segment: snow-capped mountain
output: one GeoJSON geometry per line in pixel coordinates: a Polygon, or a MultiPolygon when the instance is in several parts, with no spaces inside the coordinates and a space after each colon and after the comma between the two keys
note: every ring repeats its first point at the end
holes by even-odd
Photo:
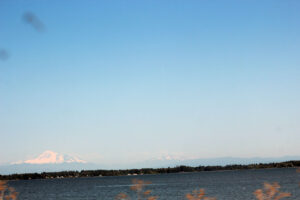
{"type": "Polygon", "coordinates": [[[23,161],[21,161],[13,163],[11,164],[54,164],[71,163],[86,163],[86,161],[82,160],[75,156],[59,154],[59,153],[47,150],[35,158],[23,161]]]}
{"type": "Polygon", "coordinates": [[[70,155],[66,155],[51,151],[47,150],[49,151],[46,151],[34,158],[26,160],[16,162],[5,165],[1,165],[0,168],[0,174],[26,173],[45,172],[63,171],[74,170],[94,169],[97,167],[93,164],[87,162],[75,156],[70,155]]]}

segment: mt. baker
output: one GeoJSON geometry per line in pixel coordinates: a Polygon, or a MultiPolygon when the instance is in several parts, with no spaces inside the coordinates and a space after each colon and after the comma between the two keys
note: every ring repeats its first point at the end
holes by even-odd
{"type": "Polygon", "coordinates": [[[44,152],[37,157],[33,159],[22,161],[16,162],[11,164],[53,164],[70,163],[86,163],[86,161],[80,159],[74,156],[67,155],[63,155],[49,150],[44,152]]]}
{"type": "Polygon", "coordinates": [[[59,154],[59,153],[47,150],[35,158],[30,159],[22,161],[15,162],[8,165],[4,165],[0,166],[0,174],[26,173],[47,172],[62,171],[91,169],[95,169],[96,168],[95,164],[89,163],[75,156],[59,154]]]}

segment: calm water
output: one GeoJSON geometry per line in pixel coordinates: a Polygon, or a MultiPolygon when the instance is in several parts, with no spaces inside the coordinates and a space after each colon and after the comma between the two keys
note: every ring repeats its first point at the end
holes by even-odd
{"type": "Polygon", "coordinates": [[[300,182],[300,173],[296,173],[296,169],[268,169],[266,170],[245,170],[231,171],[209,172],[169,174],[113,177],[76,178],[62,179],[57,179],[18,181],[10,181],[9,185],[15,187],[19,193],[19,199],[24,200],[96,200],[108,200],[112,199],[121,192],[125,192],[134,197],[134,193],[130,189],[131,182],[133,178],[149,181],[153,184],[148,185],[147,189],[152,190],[154,195],[158,196],[162,200],[168,200],[185,199],[185,194],[190,192],[195,189],[204,188],[209,196],[217,197],[220,200],[247,200],[255,199],[252,192],[263,186],[263,182],[277,182],[282,186],[280,191],[291,192],[294,197],[290,199],[300,199],[300,188],[298,183],[300,182]]]}

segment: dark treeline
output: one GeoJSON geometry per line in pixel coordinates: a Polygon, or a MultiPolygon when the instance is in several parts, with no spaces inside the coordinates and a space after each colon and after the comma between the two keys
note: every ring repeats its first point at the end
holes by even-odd
{"type": "Polygon", "coordinates": [[[261,163],[260,164],[238,165],[214,166],[197,166],[199,167],[182,166],[163,168],[148,168],[136,169],[114,170],[93,170],[71,171],[52,172],[34,173],[18,174],[4,175],[0,175],[0,180],[23,180],[36,179],[59,178],[87,177],[106,176],[115,176],[132,175],[155,174],[171,173],[190,172],[214,171],[227,170],[257,169],[280,168],[300,167],[300,161],[286,161],[288,162],[272,163],[265,164],[261,163]]]}

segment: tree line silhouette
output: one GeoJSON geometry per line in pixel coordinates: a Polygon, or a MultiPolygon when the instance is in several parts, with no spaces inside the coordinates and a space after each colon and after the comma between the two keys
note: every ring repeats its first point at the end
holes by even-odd
{"type": "Polygon", "coordinates": [[[238,164],[233,165],[219,166],[202,166],[194,167],[181,165],[181,166],[162,168],[151,168],[133,169],[111,170],[92,170],[70,171],[52,172],[32,173],[16,174],[4,175],[0,175],[0,180],[23,180],[36,179],[59,178],[63,178],[86,177],[109,176],[139,175],[148,174],[164,174],[169,173],[192,172],[212,171],[231,170],[236,170],[257,169],[280,168],[287,168],[300,167],[300,161],[286,161],[288,162],[270,163],[264,163],[244,165],[236,165],[238,164]]]}

